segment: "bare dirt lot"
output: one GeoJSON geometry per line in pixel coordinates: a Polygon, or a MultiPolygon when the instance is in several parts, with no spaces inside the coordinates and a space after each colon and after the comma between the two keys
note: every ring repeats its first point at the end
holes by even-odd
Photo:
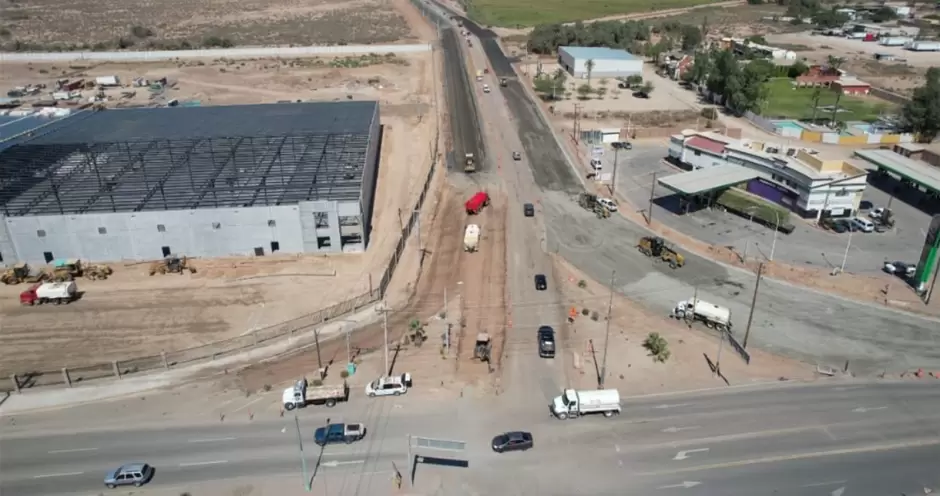
{"type": "Polygon", "coordinates": [[[160,49],[187,48],[191,46],[355,44],[388,43],[419,38],[402,14],[401,5],[411,6],[407,0],[359,0],[340,2],[331,0],[269,1],[250,0],[236,3],[224,0],[144,2],[36,0],[1,0],[0,5],[0,18],[5,35],[0,41],[10,48],[18,42],[30,49],[112,49],[121,48],[160,49]]]}
{"type": "MultiPolygon", "coordinates": [[[[381,103],[380,113],[384,131],[371,244],[366,253],[331,256],[285,256],[256,259],[196,260],[197,275],[147,277],[147,265],[115,266],[115,275],[107,281],[79,281],[80,290],[86,292],[81,300],[64,307],[19,308],[17,295],[26,285],[0,287],[0,375],[129,359],[134,356],[159,354],[240,335],[251,330],[297,318],[369,290],[370,277],[376,286],[400,234],[399,210],[409,212],[417,198],[431,163],[430,156],[437,121],[430,54],[397,58],[355,69],[331,67],[329,61],[210,61],[204,64],[110,64],[74,70],[92,76],[110,74],[126,76],[168,77],[178,83],[170,98],[202,100],[203,104],[261,103],[282,100],[334,100],[338,99],[377,100],[381,103]],[[311,295],[300,300],[283,295],[311,295]]],[[[11,86],[28,82],[50,82],[58,70],[51,66],[6,64],[0,72],[0,85],[11,86]]]]}
{"type": "Polygon", "coordinates": [[[913,89],[923,84],[925,72],[930,66],[940,64],[935,52],[913,52],[905,50],[901,47],[887,47],[874,43],[848,39],[843,37],[814,36],[807,32],[798,33],[780,34],[767,37],[767,41],[774,45],[786,44],[804,48],[796,51],[798,57],[803,57],[814,63],[824,63],[829,55],[843,57],[847,60],[844,68],[872,85],[910,97],[913,89]],[[876,53],[892,54],[905,61],[880,62],[874,59],[876,53]]]}
{"type": "MultiPolygon", "coordinates": [[[[676,321],[652,314],[638,304],[618,295],[613,300],[610,340],[608,351],[606,386],[616,388],[625,394],[641,394],[719,386],[725,383],[713,374],[706,357],[713,362],[717,360],[718,337],[694,326],[690,328],[676,321]],[[664,363],[656,362],[643,346],[643,342],[650,332],[657,332],[667,340],[671,356],[664,363]]],[[[569,341],[566,345],[566,353],[570,353],[576,373],[572,374],[580,388],[597,388],[598,374],[602,364],[606,323],[604,316],[609,293],[606,287],[592,280],[560,258],[556,258],[556,269],[564,278],[561,287],[566,302],[580,311],[585,308],[600,314],[596,322],[592,317],[580,315],[570,324],[569,341]],[[580,280],[586,281],[584,289],[577,286],[580,280]]],[[[752,364],[747,366],[725,342],[720,364],[721,371],[731,384],[742,384],[757,381],[812,379],[815,370],[809,365],[756,350],[751,350],[752,364]]]]}

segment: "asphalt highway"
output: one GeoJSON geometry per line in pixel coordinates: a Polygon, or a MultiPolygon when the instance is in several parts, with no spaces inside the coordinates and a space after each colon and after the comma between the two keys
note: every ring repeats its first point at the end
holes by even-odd
{"type": "MultiPolygon", "coordinates": [[[[405,413],[387,404],[379,410],[370,402],[356,402],[332,410],[314,409],[299,412],[307,464],[311,473],[352,479],[406,465],[408,434],[466,440],[469,469],[449,468],[461,484],[446,488],[446,494],[595,494],[788,495],[829,495],[843,487],[842,496],[921,494],[924,487],[940,490],[940,385],[925,382],[867,383],[833,381],[821,384],[776,384],[669,395],[623,398],[623,414],[613,418],[593,417],[564,421],[550,418],[538,398],[507,410],[470,402],[457,405],[440,404],[425,411],[405,413]],[[326,422],[327,415],[335,420],[367,420],[367,438],[351,445],[331,445],[322,450],[311,442],[314,428],[326,422]],[[493,454],[487,447],[492,434],[515,428],[533,431],[536,448],[524,453],[493,454]]],[[[294,419],[289,415],[283,419],[234,425],[190,426],[168,425],[159,430],[137,430],[128,425],[109,431],[44,435],[42,431],[0,436],[0,493],[20,496],[69,494],[101,490],[105,470],[123,463],[142,460],[157,467],[153,488],[240,477],[293,477],[301,472],[294,419]]]]}

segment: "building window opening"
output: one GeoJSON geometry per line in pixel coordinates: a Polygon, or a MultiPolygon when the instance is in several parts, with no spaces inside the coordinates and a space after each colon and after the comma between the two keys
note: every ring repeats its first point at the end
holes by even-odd
{"type": "Polygon", "coordinates": [[[52,252],[44,252],[44,259],[46,263],[51,263],[54,259],[55,258],[52,252]]]}
{"type": "Polygon", "coordinates": [[[46,231],[44,230],[37,230],[37,235],[39,238],[43,238],[46,237],[46,231]]]}
{"type": "Polygon", "coordinates": [[[278,241],[273,241],[270,243],[271,253],[278,252],[280,248],[279,243],[278,241]]]}
{"type": "Polygon", "coordinates": [[[213,222],[212,225],[213,230],[219,230],[221,227],[221,223],[217,222],[213,222]]]}
{"type": "Polygon", "coordinates": [[[166,231],[165,225],[162,224],[158,224],[157,227],[157,231],[161,233],[165,233],[166,231]]]}
{"type": "Polygon", "coordinates": [[[104,235],[107,234],[107,229],[104,227],[98,227],[98,229],[97,230],[100,235],[104,235]]]}
{"type": "Polygon", "coordinates": [[[276,221],[274,220],[268,220],[267,223],[268,227],[276,227],[276,221]]]}
{"type": "Polygon", "coordinates": [[[327,212],[314,212],[315,222],[315,228],[325,228],[329,227],[329,218],[327,212]]]}
{"type": "Polygon", "coordinates": [[[171,250],[169,246],[162,246],[161,248],[162,256],[165,257],[169,256],[171,254],[171,250]]]}
{"type": "Polygon", "coordinates": [[[324,237],[317,237],[317,243],[318,249],[328,248],[331,247],[331,239],[328,235],[324,237]]]}

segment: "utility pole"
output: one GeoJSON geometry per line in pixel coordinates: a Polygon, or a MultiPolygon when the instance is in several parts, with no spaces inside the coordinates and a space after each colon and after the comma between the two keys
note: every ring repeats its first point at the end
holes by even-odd
{"type": "Polygon", "coordinates": [[[319,340],[319,328],[314,329],[316,350],[317,354],[318,364],[318,371],[319,379],[323,381],[324,375],[324,370],[322,364],[322,360],[320,347],[319,340]]]}
{"type": "Polygon", "coordinates": [[[450,340],[450,330],[451,330],[449,317],[450,317],[448,305],[447,293],[446,286],[444,289],[444,305],[445,327],[444,343],[445,347],[445,356],[449,356],[450,340]]]}
{"type": "Polygon", "coordinates": [[[758,269],[754,292],[753,293],[749,315],[742,347],[746,349],[753,319],[759,287],[762,275],[763,263],[760,263],[758,269]]]}
{"type": "Polygon", "coordinates": [[[574,103],[574,117],[573,132],[573,136],[575,143],[579,143],[580,125],[579,121],[580,117],[581,104],[574,103]]]}
{"type": "Polygon", "coordinates": [[[387,304],[385,300],[383,300],[382,308],[383,318],[384,351],[384,369],[383,376],[387,375],[389,370],[388,356],[388,322],[387,315],[389,311],[387,304]]]}
{"type": "Polygon", "coordinates": [[[720,340],[715,365],[715,371],[719,377],[721,376],[720,367],[720,361],[722,353],[725,334],[725,332],[723,329],[719,329],[720,340]]]}
{"type": "Polygon", "coordinates": [[[847,261],[847,257],[850,249],[852,237],[853,229],[849,228],[849,234],[845,251],[842,263],[840,267],[840,273],[844,272],[844,269],[847,261]]]}
{"type": "Polygon", "coordinates": [[[418,245],[419,251],[419,255],[422,255],[424,250],[423,250],[421,234],[420,212],[417,209],[412,212],[416,222],[417,234],[418,245]]]}
{"type": "Polygon", "coordinates": [[[610,293],[607,317],[605,337],[604,348],[601,371],[601,376],[599,382],[600,389],[604,389],[607,372],[606,366],[607,362],[608,349],[610,332],[610,327],[612,308],[612,302],[614,290],[615,270],[611,273],[610,293]]]}
{"type": "Polygon", "coordinates": [[[404,231],[404,228],[402,216],[402,211],[399,207],[398,212],[398,217],[400,225],[400,230],[403,234],[404,231]]]}
{"type": "Polygon", "coordinates": [[[307,473],[307,467],[303,447],[301,431],[299,425],[299,418],[295,413],[295,425],[297,430],[299,451],[302,464],[302,476],[304,479],[304,484],[306,491],[310,492],[312,490],[311,483],[307,473]]]}
{"type": "Polygon", "coordinates": [[[614,159],[612,175],[612,179],[610,187],[610,192],[613,199],[616,199],[615,191],[616,189],[616,180],[618,161],[618,156],[619,148],[615,148],[614,151],[615,154],[614,159]]]}
{"type": "Polygon", "coordinates": [[[652,220],[653,202],[655,193],[655,189],[657,174],[655,171],[653,174],[650,194],[648,211],[647,220],[648,225],[650,225],[652,220]]]}

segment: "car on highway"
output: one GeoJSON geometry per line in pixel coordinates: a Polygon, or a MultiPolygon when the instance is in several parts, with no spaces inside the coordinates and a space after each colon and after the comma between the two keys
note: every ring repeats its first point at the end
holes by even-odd
{"type": "Polygon", "coordinates": [[[547,277],[543,274],[536,274],[534,277],[535,286],[536,290],[542,291],[547,289],[547,277]]]}
{"type": "Polygon", "coordinates": [[[516,151],[513,152],[512,153],[512,157],[514,161],[519,161],[523,158],[520,152],[516,151]]]}
{"type": "Polygon", "coordinates": [[[535,213],[534,205],[530,203],[526,203],[523,205],[524,215],[527,217],[533,217],[535,213]]]}
{"type": "Polygon", "coordinates": [[[412,386],[412,379],[410,374],[405,373],[399,376],[390,376],[382,377],[373,381],[366,385],[365,390],[366,395],[370,397],[383,396],[388,396],[392,395],[397,396],[407,393],[408,389],[412,386]]]}
{"type": "Polygon", "coordinates": [[[484,84],[482,88],[484,93],[490,93],[490,87],[487,85],[489,84],[484,84]]]}
{"type": "Polygon", "coordinates": [[[366,429],[363,424],[355,423],[336,423],[315,429],[314,440],[317,445],[322,446],[329,444],[343,443],[350,444],[363,438],[366,433],[366,429]]]}
{"type": "Polygon", "coordinates": [[[611,144],[614,149],[632,150],[632,144],[629,142],[615,142],[611,144]]]}
{"type": "Polygon", "coordinates": [[[895,275],[902,278],[908,278],[913,277],[917,269],[917,265],[899,261],[890,262],[885,260],[883,269],[886,273],[895,275]]]}
{"type": "Polygon", "coordinates": [[[501,453],[511,451],[525,451],[534,447],[534,441],[531,433],[520,431],[513,431],[495,436],[492,441],[492,448],[494,452],[501,453]]]}
{"type": "Polygon", "coordinates": [[[152,479],[155,472],[154,468],[148,464],[144,463],[132,463],[123,465],[109,473],[105,476],[104,483],[108,488],[115,488],[119,486],[134,485],[132,486],[139,487],[147,483],[152,479]]]}

